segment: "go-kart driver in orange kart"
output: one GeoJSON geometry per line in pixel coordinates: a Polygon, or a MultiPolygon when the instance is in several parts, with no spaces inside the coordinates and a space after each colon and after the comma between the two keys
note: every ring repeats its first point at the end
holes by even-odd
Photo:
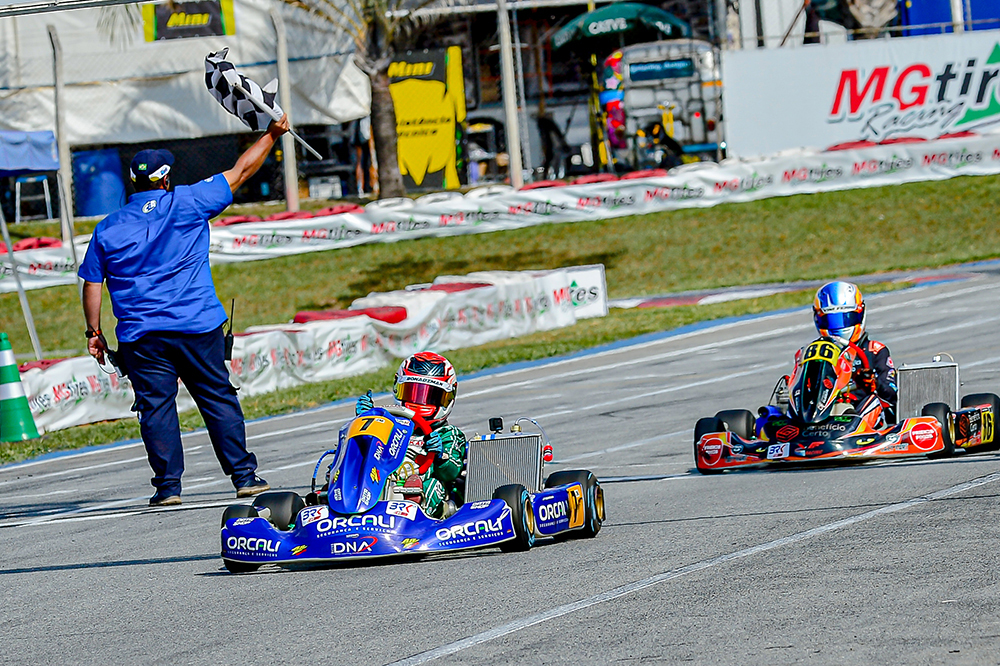
{"type": "MultiPolygon", "coordinates": [[[[856,413],[860,415],[875,429],[896,422],[896,409],[897,393],[896,372],[887,345],[869,338],[865,328],[866,316],[864,299],[859,288],[852,283],[836,281],[825,284],[817,291],[813,306],[814,320],[818,334],[832,339],[852,354],[854,367],[853,380],[854,388],[845,396],[856,413]]],[[[783,414],[787,410],[789,377],[784,377],[776,390],[776,403],[783,414]]],[[[797,368],[805,348],[796,351],[795,364],[797,368]]]]}

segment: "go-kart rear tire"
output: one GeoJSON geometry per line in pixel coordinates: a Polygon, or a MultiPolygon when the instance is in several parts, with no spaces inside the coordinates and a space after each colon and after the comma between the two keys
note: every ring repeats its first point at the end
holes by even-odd
{"type": "Polygon", "coordinates": [[[231,505],[225,509],[222,518],[221,527],[224,527],[229,519],[239,518],[258,517],[258,513],[254,507],[249,505],[231,505]]]}
{"type": "Polygon", "coordinates": [[[519,484],[512,484],[498,487],[493,494],[493,499],[503,499],[511,510],[511,517],[514,527],[515,537],[498,545],[503,552],[527,551],[534,545],[535,537],[534,515],[530,495],[524,486],[519,484]]]}
{"type": "Polygon", "coordinates": [[[954,424],[951,414],[951,410],[948,404],[944,403],[929,403],[922,408],[921,416],[932,416],[938,421],[941,426],[944,449],[927,455],[928,459],[937,459],[950,457],[955,454],[954,433],[954,424]]]}
{"type": "Polygon", "coordinates": [[[1000,416],[1000,397],[992,393],[978,393],[968,395],[963,397],[961,403],[962,408],[972,407],[987,404],[991,405],[993,410],[993,417],[994,421],[993,426],[994,430],[992,442],[983,446],[980,450],[995,450],[1000,448],[1000,438],[996,432],[997,420],[1000,416]]]}
{"type": "Polygon", "coordinates": [[[738,409],[736,410],[724,410],[717,413],[715,417],[725,423],[728,430],[746,441],[754,438],[755,432],[756,420],[753,414],[747,410],[738,409]]]}
{"type": "Polygon", "coordinates": [[[598,534],[606,517],[603,490],[596,476],[588,470],[566,470],[553,473],[545,480],[544,487],[549,488],[579,483],[584,490],[584,525],[582,529],[572,531],[564,534],[568,538],[593,538],[598,534]]]}
{"type": "Polygon", "coordinates": [[[270,509],[269,522],[278,529],[284,531],[290,530],[299,513],[305,506],[305,502],[297,493],[285,491],[279,492],[266,492],[259,495],[254,499],[253,507],[258,510],[266,508],[270,509]]]}
{"type": "Polygon", "coordinates": [[[724,432],[726,429],[725,423],[716,417],[706,417],[698,420],[695,426],[694,433],[694,458],[697,471],[704,475],[719,474],[724,470],[719,470],[702,468],[699,462],[698,443],[704,435],[724,432]]]}

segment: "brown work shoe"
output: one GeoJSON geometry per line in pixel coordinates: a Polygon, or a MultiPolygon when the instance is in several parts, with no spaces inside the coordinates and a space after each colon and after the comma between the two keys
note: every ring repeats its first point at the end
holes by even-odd
{"type": "Polygon", "coordinates": [[[174,506],[182,504],[181,496],[177,495],[169,495],[165,496],[155,495],[149,500],[149,507],[155,507],[174,506]]]}

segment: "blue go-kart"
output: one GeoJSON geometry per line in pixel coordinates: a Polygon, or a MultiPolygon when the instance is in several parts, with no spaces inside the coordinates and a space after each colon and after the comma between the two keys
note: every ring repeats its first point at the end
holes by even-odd
{"type": "Polygon", "coordinates": [[[491,433],[470,438],[464,475],[465,502],[460,506],[449,503],[443,519],[426,516],[413,493],[419,493],[418,483],[400,485],[399,480],[420,473],[433,459],[412,436],[415,426],[429,434],[428,423],[403,406],[370,409],[341,428],[337,447],[322,454],[314,470],[311,491],[305,498],[293,492],[267,492],[256,497],[252,505],[233,505],[224,510],[221,533],[222,559],[229,572],[251,572],[266,564],[289,566],[386,557],[413,556],[495,546],[506,552],[529,550],[539,537],[594,537],[605,519],[603,489],[595,476],[587,470],[557,471],[543,480],[543,434],[521,432],[520,423],[532,419],[519,419],[508,433],[503,433],[501,419],[490,419],[491,433]],[[326,470],[326,483],[318,488],[318,476],[326,458],[333,458],[326,470]]]}

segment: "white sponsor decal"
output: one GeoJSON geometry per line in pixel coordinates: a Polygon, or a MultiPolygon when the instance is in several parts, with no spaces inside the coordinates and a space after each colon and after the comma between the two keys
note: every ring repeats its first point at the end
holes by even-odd
{"type": "Polygon", "coordinates": [[[234,550],[250,552],[263,552],[276,553],[280,545],[280,541],[261,538],[238,537],[232,536],[227,539],[226,545],[228,550],[234,550]]]}
{"type": "Polygon", "coordinates": [[[490,520],[491,521],[483,520],[471,521],[466,523],[448,528],[441,528],[436,531],[436,535],[439,540],[443,542],[450,541],[464,537],[474,537],[482,535],[498,534],[502,532],[502,519],[490,520]]]}
{"type": "Polygon", "coordinates": [[[375,514],[367,514],[346,517],[340,516],[332,518],[327,518],[317,522],[316,529],[318,533],[328,532],[333,530],[363,527],[377,527],[389,530],[395,529],[395,520],[394,516],[387,516],[375,514]]]}
{"type": "Polygon", "coordinates": [[[304,526],[326,518],[329,516],[329,509],[325,506],[314,506],[308,507],[299,512],[299,520],[300,526],[304,526]]]}
{"type": "Polygon", "coordinates": [[[789,454],[789,443],[785,443],[769,445],[767,453],[767,459],[771,460],[787,458],[789,454]]]}
{"type": "Polygon", "coordinates": [[[567,516],[567,502],[557,502],[550,504],[541,504],[538,508],[538,515],[541,521],[547,522],[556,520],[556,519],[567,516]]]}
{"type": "Polygon", "coordinates": [[[244,518],[240,518],[233,522],[233,526],[239,526],[246,525],[252,523],[257,518],[253,517],[246,517],[244,518]]]}
{"type": "Polygon", "coordinates": [[[394,433],[389,449],[389,454],[391,458],[397,457],[403,438],[403,431],[397,428],[394,433]]]}
{"type": "Polygon", "coordinates": [[[331,546],[331,554],[342,554],[353,553],[357,554],[364,553],[370,553],[374,544],[377,542],[377,538],[371,536],[344,542],[334,542],[331,546]]]}
{"type": "Polygon", "coordinates": [[[471,504],[470,507],[472,509],[482,509],[486,508],[492,503],[489,499],[484,501],[478,501],[471,504]]]}
{"type": "Polygon", "coordinates": [[[369,490],[365,488],[362,493],[360,499],[360,503],[366,505],[370,503],[371,499],[371,494],[369,490]]]}
{"type": "Polygon", "coordinates": [[[334,497],[337,501],[342,501],[342,492],[340,488],[335,488],[333,493],[334,497]]]}
{"type": "Polygon", "coordinates": [[[412,520],[416,518],[417,514],[418,505],[412,502],[406,501],[389,501],[386,506],[386,513],[412,520]]]}

